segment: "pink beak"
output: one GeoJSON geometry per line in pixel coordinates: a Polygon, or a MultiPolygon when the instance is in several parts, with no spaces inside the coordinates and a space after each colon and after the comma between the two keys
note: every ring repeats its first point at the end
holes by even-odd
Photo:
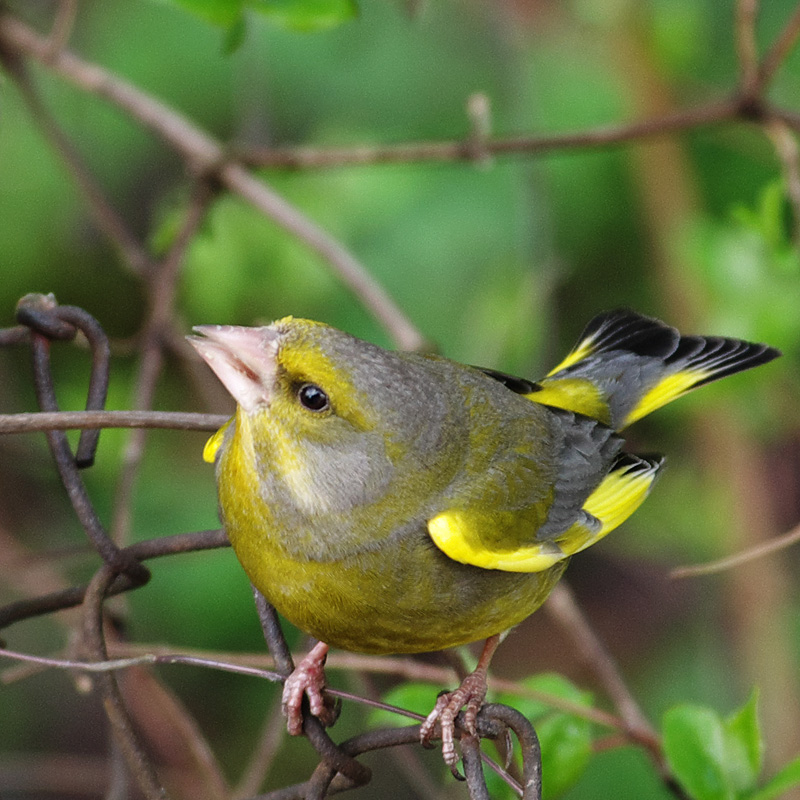
{"type": "Polygon", "coordinates": [[[279,333],[272,327],[251,327],[212,325],[205,325],[192,328],[199,336],[186,336],[189,342],[212,369],[240,406],[250,413],[260,406],[269,405],[275,376],[279,333]]]}

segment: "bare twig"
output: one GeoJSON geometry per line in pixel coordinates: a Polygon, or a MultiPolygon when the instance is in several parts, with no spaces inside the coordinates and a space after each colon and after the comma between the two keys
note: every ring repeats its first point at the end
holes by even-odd
{"type": "MultiPolygon", "coordinates": [[[[147,276],[149,312],[145,321],[141,337],[141,356],[134,395],[133,406],[135,410],[145,410],[151,407],[162,366],[164,341],[161,332],[168,329],[172,313],[178,278],[185,253],[197,229],[201,224],[212,197],[211,189],[205,181],[198,181],[195,186],[184,221],[170,250],[151,275],[147,276]]],[[[131,431],[123,451],[121,473],[115,496],[115,502],[110,529],[111,537],[119,544],[124,544],[128,539],[131,520],[131,505],[136,477],[143,454],[147,429],[141,428],[131,431]]]]}
{"type": "MultiPolygon", "coordinates": [[[[93,507],[64,432],[57,430],[47,431],[46,437],[61,480],[75,512],[92,544],[106,563],[113,566],[116,572],[123,572],[136,583],[145,583],[149,578],[149,571],[133,557],[116,547],[108,536],[93,507]]],[[[38,403],[43,410],[52,412],[58,409],[50,368],[49,350],[50,342],[38,326],[32,329],[32,346],[35,386],[38,403]]],[[[37,322],[39,314],[52,309],[49,304],[55,302],[52,296],[28,296],[35,301],[18,307],[19,320],[32,325],[37,322]]],[[[63,319],[53,314],[54,321],[64,323],[63,319]]]]}
{"type": "Polygon", "coordinates": [[[796,246],[800,244],[800,151],[796,137],[787,122],[776,118],[765,121],[764,129],[773,144],[782,166],[787,195],[792,209],[792,238],[796,246]]]}
{"type": "Polygon", "coordinates": [[[763,59],[758,71],[758,86],[761,91],[765,90],[782,64],[795,45],[800,32],[800,3],[795,9],[784,27],[767,52],[763,59]]]}
{"type": "Polygon", "coordinates": [[[270,189],[265,183],[255,180],[243,166],[229,162],[221,167],[219,175],[225,186],[249,202],[269,217],[303,241],[334,266],[339,276],[391,335],[398,347],[407,350],[423,350],[428,348],[427,342],[395,304],[383,288],[362,266],[348,250],[319,226],[303,215],[280,195],[270,189]]]}
{"type": "MultiPolygon", "coordinates": [[[[698,107],[646,120],[617,125],[603,126],[580,132],[534,136],[519,136],[487,138],[481,141],[481,152],[491,156],[512,155],[536,156],[567,149],[588,149],[628,143],[640,139],[666,135],[703,126],[714,125],[735,120],[740,112],[740,100],[727,98],[710,102],[698,107]]],[[[469,161],[475,158],[475,144],[469,139],[438,142],[417,142],[389,145],[341,147],[300,147],[259,149],[251,148],[237,151],[246,163],[268,168],[297,169],[435,161],[469,161]]]]}
{"type": "Polygon", "coordinates": [[[702,576],[720,573],[748,564],[753,560],[760,558],[789,547],[800,542],[800,524],[789,531],[781,535],[760,543],[750,548],[718,560],[701,564],[676,568],[670,572],[670,577],[677,579],[702,576]]]}
{"type": "Polygon", "coordinates": [[[738,0],[736,8],[736,48],[739,65],[739,87],[743,96],[750,97],[754,95],[758,88],[758,54],[756,36],[756,27],[758,12],[758,0],[738,0]]]}
{"type": "Polygon", "coordinates": [[[230,419],[225,415],[205,414],[184,412],[144,411],[125,411],[79,411],[33,412],[13,414],[0,414],[0,435],[5,434],[77,429],[124,428],[154,428],[176,430],[216,431],[230,419]]]}
{"type": "MultiPolygon", "coordinates": [[[[123,262],[134,274],[143,274],[151,267],[152,263],[148,253],[129,228],[126,222],[117,212],[73,143],[56,121],[42,101],[30,76],[20,61],[9,63],[9,59],[3,59],[2,47],[0,47],[0,60],[4,61],[9,73],[15,81],[34,121],[60,157],[82,195],[96,226],[117,249],[123,262]]],[[[60,51],[61,45],[53,40],[46,45],[52,59],[60,51]]]]}
{"type": "MultiPolygon", "coordinates": [[[[133,725],[119,689],[115,674],[108,672],[98,672],[95,681],[102,694],[104,707],[115,734],[115,739],[121,749],[127,765],[147,800],[165,800],[167,795],[139,737],[133,725]]],[[[104,621],[103,606],[104,598],[114,579],[114,571],[104,565],[95,575],[87,589],[84,608],[84,640],[94,659],[103,662],[106,656],[103,628],[104,621]]]]}
{"type": "Polygon", "coordinates": [[[174,110],[117,76],[66,51],[52,53],[47,41],[21,22],[9,16],[0,16],[0,44],[12,53],[28,56],[44,64],[59,76],[123,109],[135,120],[157,134],[183,157],[191,168],[201,175],[215,175],[222,185],[252,204],[322,256],[371,313],[384,325],[399,347],[412,350],[423,349],[426,345],[425,340],[381,286],[346,248],[264,183],[255,178],[243,166],[229,161],[223,146],[174,110]]]}
{"type": "Polygon", "coordinates": [[[260,735],[251,755],[246,768],[239,782],[235,787],[232,796],[235,800],[256,795],[260,789],[280,747],[286,736],[286,730],[281,708],[281,699],[279,695],[265,714],[260,735]]]}
{"type": "Polygon", "coordinates": [[[58,7],[50,33],[49,40],[52,54],[56,54],[66,46],[72,31],[78,10],[78,4],[77,0],[59,0],[58,7]]]}
{"type": "Polygon", "coordinates": [[[658,736],[642,712],[627,686],[612,658],[594,632],[579,607],[566,583],[562,580],[554,589],[543,607],[559,625],[575,646],[582,659],[593,672],[611,699],[623,720],[630,736],[645,746],[659,764],[664,764],[658,736]]]}
{"type": "MultiPolygon", "coordinates": [[[[227,537],[223,530],[209,530],[195,533],[171,535],[135,543],[119,551],[125,557],[132,557],[138,561],[175,554],[230,546],[227,537]]],[[[16,602],[0,608],[0,628],[29,618],[80,605],[84,600],[87,588],[83,586],[76,586],[68,589],[39,597],[16,602]]],[[[107,596],[138,588],[141,584],[123,575],[117,577],[105,592],[107,596]]]]}

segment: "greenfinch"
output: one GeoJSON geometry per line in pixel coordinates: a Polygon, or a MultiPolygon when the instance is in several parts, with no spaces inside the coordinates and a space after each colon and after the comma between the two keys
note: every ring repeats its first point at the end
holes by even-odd
{"type": "Polygon", "coordinates": [[[329,722],[322,671],[328,646],[364,653],[421,653],[487,639],[478,668],[455,692],[441,697],[422,730],[426,739],[440,720],[445,761],[456,764],[452,724],[465,704],[468,731],[486,694],[486,668],[502,634],[536,611],[561,576],[570,557],[603,538],[636,510],[650,490],[663,459],[623,453],[619,430],[700,385],[767,362],[780,354],[773,348],[729,338],[686,336],[660,321],[624,310],[602,314],[589,323],[575,349],[541,381],[534,382],[432,355],[388,351],[318,322],[287,317],[265,327],[199,326],[189,340],[237,401],[236,415],[209,440],[203,456],[215,463],[220,515],[234,551],[254,586],[291,622],[320,641],[300,663],[283,690],[290,732],[302,732],[302,700],[308,695],[311,712],[329,722]]]}

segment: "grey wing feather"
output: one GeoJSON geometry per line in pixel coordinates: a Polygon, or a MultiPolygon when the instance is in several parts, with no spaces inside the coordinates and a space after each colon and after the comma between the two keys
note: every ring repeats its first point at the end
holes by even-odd
{"type": "Polygon", "coordinates": [[[554,494],[545,522],[537,532],[536,540],[554,539],[580,518],[590,528],[599,528],[600,522],[582,509],[585,501],[607,474],[624,441],[609,427],[593,419],[570,412],[552,409],[563,435],[556,453],[557,471],[554,494]]]}

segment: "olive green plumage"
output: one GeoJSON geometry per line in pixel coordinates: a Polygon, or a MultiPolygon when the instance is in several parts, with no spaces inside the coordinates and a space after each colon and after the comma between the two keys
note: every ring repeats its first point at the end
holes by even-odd
{"type": "Polygon", "coordinates": [[[387,351],[317,322],[286,318],[262,329],[203,325],[191,341],[239,402],[235,418],[208,443],[207,458],[215,459],[221,516],[236,554],[254,584],[292,623],[331,645],[360,652],[389,653],[430,651],[484,638],[512,627],[538,608],[562,574],[569,556],[595,542],[632,513],[645,497],[662,462],[622,454],[618,429],[699,384],[775,358],[777,350],[736,340],[680,336],[673,328],[629,312],[612,312],[593,321],[573,353],[539,384],[435,357],[387,351]]]}

